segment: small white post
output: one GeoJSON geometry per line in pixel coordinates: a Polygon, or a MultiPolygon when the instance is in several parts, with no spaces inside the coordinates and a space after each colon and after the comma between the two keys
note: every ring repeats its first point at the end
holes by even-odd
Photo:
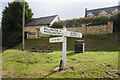
{"type": "Polygon", "coordinates": [[[67,37],[65,36],[66,34],[67,29],[65,28],[63,28],[63,32],[64,30],[63,34],[64,32],[63,37],[62,50],[62,69],[66,69],[66,53],[67,41],[67,37]]]}

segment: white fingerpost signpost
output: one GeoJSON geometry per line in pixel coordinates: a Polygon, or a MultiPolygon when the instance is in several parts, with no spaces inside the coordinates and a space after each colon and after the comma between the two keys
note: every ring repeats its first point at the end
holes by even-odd
{"type": "Polygon", "coordinates": [[[40,30],[40,32],[44,34],[56,35],[63,36],[61,37],[51,38],[50,37],[49,42],[53,43],[58,42],[62,42],[62,62],[61,69],[66,69],[66,57],[67,43],[67,37],[73,37],[78,38],[82,38],[82,34],[77,32],[66,31],[68,30],[64,27],[63,30],[57,29],[46,27],[41,27],[40,30]]]}

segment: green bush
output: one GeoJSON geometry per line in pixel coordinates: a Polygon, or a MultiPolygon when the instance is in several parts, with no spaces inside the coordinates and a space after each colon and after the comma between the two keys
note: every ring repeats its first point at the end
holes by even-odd
{"type": "Polygon", "coordinates": [[[108,21],[113,21],[114,25],[113,31],[116,32],[120,32],[120,27],[119,29],[120,22],[119,24],[120,20],[120,13],[116,13],[118,14],[110,15],[103,15],[91,17],[80,18],[76,19],[67,20],[55,22],[52,26],[54,28],[62,28],[63,26],[70,27],[80,27],[83,25],[81,24],[86,24],[87,26],[100,25],[104,25],[108,23],[108,21]]]}
{"type": "MultiPolygon", "coordinates": [[[[1,21],[2,29],[2,46],[6,48],[10,48],[16,45],[22,41],[22,25],[23,9],[23,2],[16,2],[16,0],[12,1],[14,2],[8,3],[8,6],[6,6],[2,13],[2,23],[1,21]]],[[[30,10],[29,6],[27,2],[25,2],[25,23],[26,23],[32,20],[32,18],[33,14],[31,8],[30,10]]]]}
{"type": "Polygon", "coordinates": [[[9,46],[6,46],[9,48],[15,46],[15,45],[20,43],[22,40],[22,35],[21,31],[16,31],[12,32],[8,32],[12,35],[6,38],[9,39],[4,42],[6,43],[3,42],[4,45],[8,45],[9,43],[9,46]]]}
{"type": "Polygon", "coordinates": [[[91,17],[81,18],[68,20],[56,22],[51,26],[54,28],[62,28],[63,26],[70,27],[79,27],[83,25],[81,24],[85,24],[89,26],[92,25],[99,25],[108,24],[106,23],[110,20],[111,16],[110,15],[108,16],[105,15],[103,16],[91,17]]]}
{"type": "Polygon", "coordinates": [[[113,22],[113,27],[114,25],[113,30],[115,32],[120,32],[120,13],[116,14],[111,17],[111,19],[113,22]]]}

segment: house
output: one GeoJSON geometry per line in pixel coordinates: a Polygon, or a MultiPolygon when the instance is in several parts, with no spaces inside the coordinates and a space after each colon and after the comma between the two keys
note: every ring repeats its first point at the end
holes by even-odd
{"type": "Polygon", "coordinates": [[[111,7],[101,8],[97,9],[87,10],[87,7],[85,10],[85,17],[91,17],[101,15],[110,15],[115,14],[119,12],[120,12],[120,4],[119,6],[115,6],[111,7]]]}
{"type": "Polygon", "coordinates": [[[58,15],[54,15],[52,16],[48,16],[44,17],[36,18],[29,22],[25,25],[25,32],[27,32],[27,38],[40,38],[40,37],[45,35],[43,34],[41,34],[39,30],[40,28],[40,27],[44,26],[45,27],[51,27],[52,24],[57,21],[61,21],[60,20],[58,15]]]}

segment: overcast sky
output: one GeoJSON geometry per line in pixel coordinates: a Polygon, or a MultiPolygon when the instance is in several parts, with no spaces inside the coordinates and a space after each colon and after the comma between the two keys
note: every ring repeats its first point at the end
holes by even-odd
{"type": "MultiPolygon", "coordinates": [[[[36,18],[42,17],[45,16],[55,15],[59,15],[60,19],[62,20],[76,18],[84,17],[85,13],[85,8],[89,9],[88,10],[92,9],[101,8],[115,6],[119,5],[118,4],[119,0],[26,0],[28,3],[34,14],[33,17],[36,18]]],[[[1,1],[0,6],[0,12],[2,12],[2,11],[9,1],[10,2],[15,0],[0,0],[1,1]]],[[[1,14],[0,17],[1,19],[1,14]]]]}

